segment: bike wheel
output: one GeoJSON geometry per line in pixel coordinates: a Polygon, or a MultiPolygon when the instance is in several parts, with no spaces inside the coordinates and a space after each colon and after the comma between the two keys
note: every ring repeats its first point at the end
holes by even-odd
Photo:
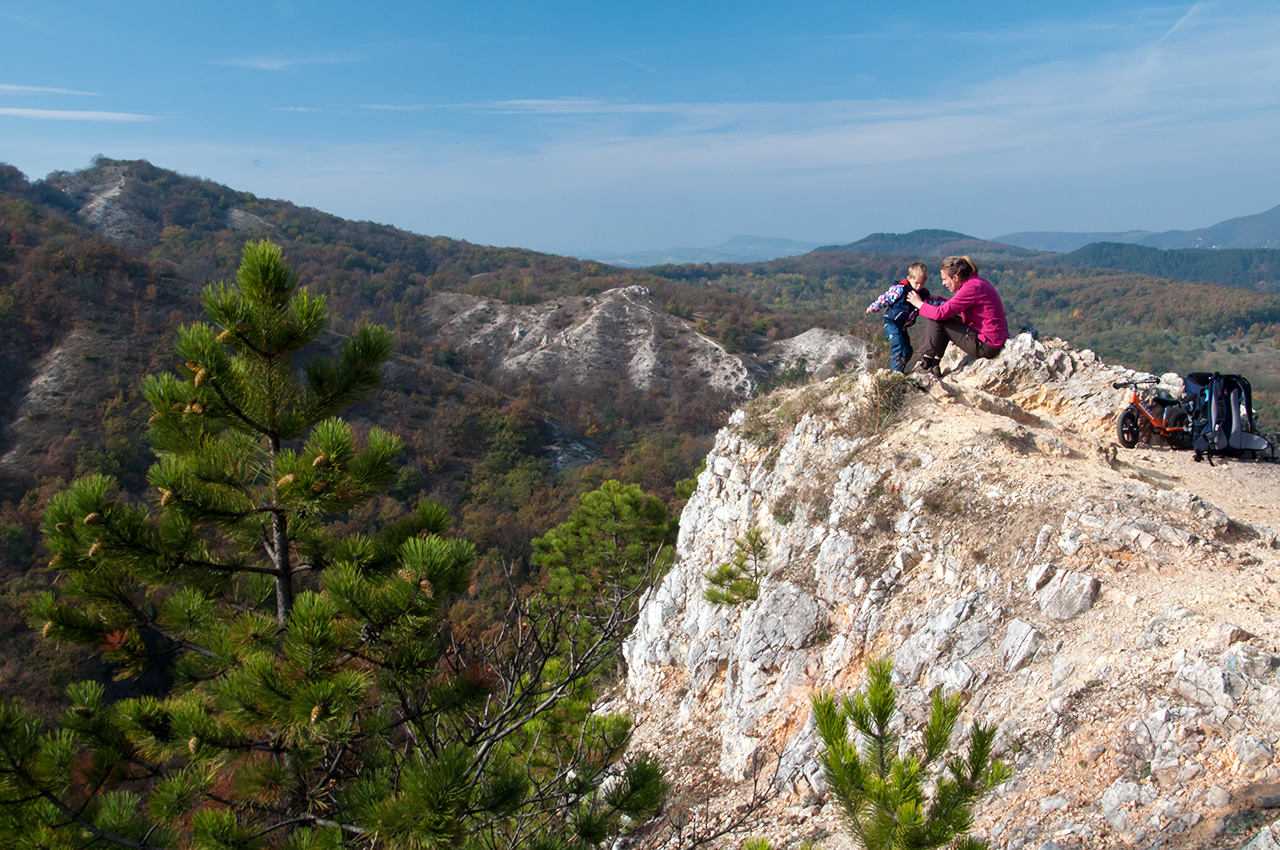
{"type": "Polygon", "coordinates": [[[1139,441],[1140,436],[1139,413],[1134,407],[1130,406],[1121,413],[1117,421],[1117,438],[1120,445],[1126,448],[1134,448],[1139,441]]]}

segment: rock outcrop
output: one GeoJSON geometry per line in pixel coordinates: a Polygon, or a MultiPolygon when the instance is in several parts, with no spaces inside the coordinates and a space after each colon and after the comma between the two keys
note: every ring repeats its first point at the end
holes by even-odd
{"type": "Polygon", "coordinates": [[[693,324],[655,305],[647,288],[634,286],[610,290],[595,296],[565,297],[531,306],[515,306],[498,300],[456,293],[432,296],[421,311],[423,337],[437,344],[448,344],[466,358],[479,362],[490,374],[516,380],[531,380],[567,391],[599,390],[609,396],[622,389],[637,392],[656,391],[666,396],[674,385],[707,386],[711,391],[741,398],[749,396],[774,370],[792,366],[803,358],[807,371],[826,376],[849,370],[865,370],[871,358],[868,346],[856,337],[818,329],[770,345],[758,356],[730,353],[718,342],[700,333],[693,324]]]}
{"type": "Polygon", "coordinates": [[[870,657],[891,655],[908,730],[922,722],[932,688],[966,693],[965,722],[997,721],[1001,756],[1014,768],[1013,778],[982,806],[975,829],[997,847],[1237,847],[1265,822],[1239,808],[1249,789],[1280,780],[1280,635],[1275,587],[1280,568],[1274,508],[1280,488],[1275,464],[1237,465],[1258,478],[1253,506],[1228,515],[1202,494],[1223,482],[1182,454],[1158,448],[1117,454],[1110,436],[1125,395],[1111,384],[1128,373],[1057,341],[1042,342],[1023,335],[996,361],[944,362],[944,380],[921,379],[919,389],[886,372],[840,377],[772,394],[739,410],[718,437],[681,520],[676,564],[649,597],[626,647],[626,701],[640,722],[636,747],[652,748],[709,796],[709,810],[731,820],[749,785],[771,776],[779,796],[748,831],[783,845],[800,837],[848,847],[824,790],[808,700],[816,689],[856,690],[870,657]],[[706,573],[733,558],[735,543],[755,527],[768,543],[756,600],[733,606],[705,601],[706,573]]]}

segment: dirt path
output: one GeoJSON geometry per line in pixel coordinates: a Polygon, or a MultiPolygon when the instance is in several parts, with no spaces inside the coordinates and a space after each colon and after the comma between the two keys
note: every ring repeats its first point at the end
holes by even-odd
{"type": "Polygon", "coordinates": [[[1192,452],[1140,446],[1132,450],[1118,449],[1117,461],[1122,470],[1127,467],[1157,486],[1190,491],[1224,511],[1231,519],[1257,525],[1262,524],[1280,532],[1280,463],[1229,458],[1214,458],[1212,467],[1207,461],[1196,463],[1192,452]]]}

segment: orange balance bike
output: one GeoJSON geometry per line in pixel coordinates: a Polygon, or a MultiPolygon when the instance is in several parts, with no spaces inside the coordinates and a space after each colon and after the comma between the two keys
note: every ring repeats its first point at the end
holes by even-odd
{"type": "Polygon", "coordinates": [[[1148,408],[1139,396],[1138,386],[1158,384],[1155,378],[1116,382],[1112,386],[1117,389],[1130,388],[1130,394],[1127,407],[1120,413],[1116,428],[1118,442],[1125,448],[1132,448],[1147,435],[1154,433],[1164,438],[1173,449],[1192,449],[1191,417],[1187,408],[1181,401],[1157,394],[1151,400],[1152,408],[1148,408]]]}

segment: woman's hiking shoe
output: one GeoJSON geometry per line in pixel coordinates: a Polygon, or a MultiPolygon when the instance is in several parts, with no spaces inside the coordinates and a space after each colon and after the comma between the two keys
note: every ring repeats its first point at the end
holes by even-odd
{"type": "Polygon", "coordinates": [[[907,363],[906,374],[927,374],[937,379],[941,380],[941,375],[939,361],[929,358],[917,357],[912,358],[911,362],[907,363]]]}

